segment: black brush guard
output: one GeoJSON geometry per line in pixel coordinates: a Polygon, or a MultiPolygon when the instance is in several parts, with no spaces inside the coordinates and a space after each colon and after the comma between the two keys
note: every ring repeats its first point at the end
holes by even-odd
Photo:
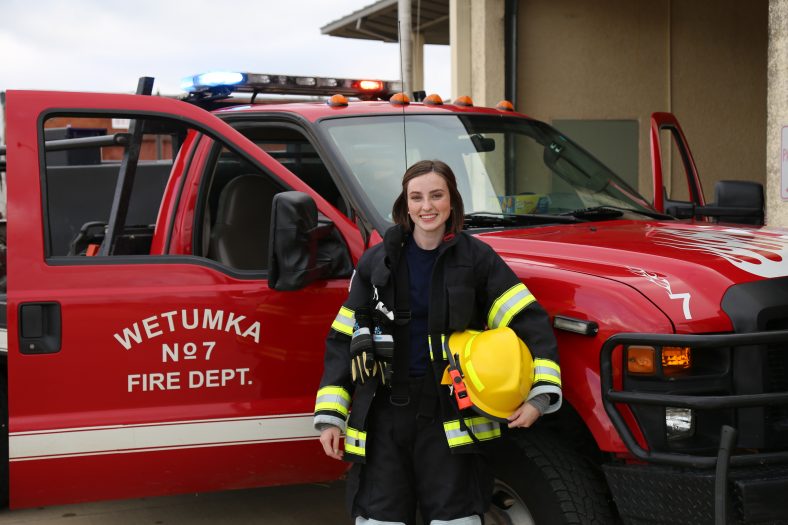
{"type": "MultiPolygon", "coordinates": [[[[603,404],[611,421],[630,453],[639,460],[651,463],[701,469],[715,469],[715,524],[727,524],[727,491],[729,467],[770,465],[788,462],[788,450],[771,452],[735,454],[737,430],[729,425],[721,425],[717,456],[709,456],[648,450],[640,446],[615,403],[684,408],[698,410],[728,409],[767,406],[788,406],[788,392],[713,396],[648,393],[613,389],[612,353],[617,347],[622,346],[622,355],[627,345],[680,346],[690,346],[693,352],[714,348],[772,345],[779,345],[781,351],[788,351],[788,330],[720,335],[653,334],[641,333],[618,334],[609,338],[603,345],[600,358],[600,372],[603,404]]],[[[626,366],[622,361],[622,369],[626,366]]]]}

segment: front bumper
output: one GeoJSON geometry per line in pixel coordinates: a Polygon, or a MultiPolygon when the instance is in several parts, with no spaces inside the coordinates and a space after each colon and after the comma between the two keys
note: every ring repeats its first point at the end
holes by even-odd
{"type": "MultiPolygon", "coordinates": [[[[603,466],[608,483],[622,519],[628,524],[646,524],[695,525],[715,523],[715,471],[656,465],[611,465],[603,466]]],[[[788,524],[788,465],[733,468],[728,475],[727,489],[727,523],[770,524],[788,524]]]]}
{"type": "MultiPolygon", "coordinates": [[[[622,517],[629,523],[718,523],[788,523],[788,448],[782,440],[771,441],[760,435],[763,445],[754,447],[749,441],[753,433],[747,420],[740,416],[751,407],[788,407],[788,392],[785,388],[757,393],[719,393],[704,395],[691,391],[682,393],[679,381],[654,382],[647,392],[641,388],[614,388],[614,370],[612,359],[614,349],[628,345],[689,346],[696,352],[724,349],[735,357],[738,349],[784,352],[788,352],[788,330],[723,335],[619,334],[607,340],[602,348],[600,366],[603,401],[608,416],[632,455],[646,464],[605,466],[605,471],[622,517]],[[622,414],[623,406],[635,413],[645,414],[641,407],[673,407],[704,411],[728,411],[730,417],[720,426],[715,443],[679,452],[655,433],[652,418],[650,434],[646,433],[647,446],[640,444],[622,414]],[[737,425],[742,431],[737,442],[737,425]]],[[[622,361],[619,372],[627,366],[622,361]]]]}

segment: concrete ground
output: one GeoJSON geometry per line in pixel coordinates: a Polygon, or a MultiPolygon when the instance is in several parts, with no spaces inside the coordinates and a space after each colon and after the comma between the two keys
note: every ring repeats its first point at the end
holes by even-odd
{"type": "Polygon", "coordinates": [[[333,525],[342,525],[351,523],[344,510],[344,483],[337,483],[251,489],[203,494],[196,494],[58,506],[0,512],[0,525],[36,524],[81,525],[215,525],[229,524],[238,525],[304,525],[308,524],[333,525]]]}

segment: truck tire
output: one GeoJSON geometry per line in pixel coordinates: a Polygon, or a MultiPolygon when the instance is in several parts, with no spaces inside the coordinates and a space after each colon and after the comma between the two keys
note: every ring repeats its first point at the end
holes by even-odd
{"type": "Polygon", "coordinates": [[[527,429],[508,432],[501,447],[497,447],[493,459],[496,481],[491,509],[485,516],[485,525],[545,525],[549,524],[584,525],[620,524],[601,471],[573,448],[550,433],[527,429]]]}

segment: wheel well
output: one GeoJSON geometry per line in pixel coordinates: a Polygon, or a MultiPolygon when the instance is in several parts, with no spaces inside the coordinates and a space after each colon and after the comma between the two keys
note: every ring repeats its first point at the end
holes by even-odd
{"type": "Polygon", "coordinates": [[[543,432],[548,433],[556,439],[570,446],[599,466],[609,460],[609,454],[600,450],[592,434],[583,420],[573,406],[565,401],[556,413],[543,416],[536,424],[536,428],[543,432]]]}

